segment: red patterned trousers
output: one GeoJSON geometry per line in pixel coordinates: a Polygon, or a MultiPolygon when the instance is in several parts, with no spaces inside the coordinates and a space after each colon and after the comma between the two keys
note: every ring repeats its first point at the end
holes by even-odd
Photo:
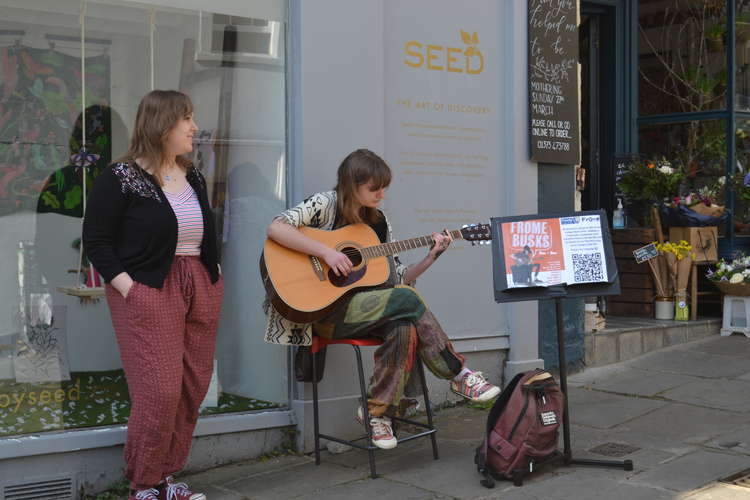
{"type": "Polygon", "coordinates": [[[125,298],[110,285],[106,285],[106,295],[128,385],[131,402],[131,410],[124,453],[126,478],[130,479],[132,488],[142,489],[154,486],[166,476],[181,470],[187,459],[200,405],[206,393],[212,373],[216,334],[223,291],[223,279],[212,285],[208,273],[198,257],[177,255],[161,290],[135,282],[125,298]]]}

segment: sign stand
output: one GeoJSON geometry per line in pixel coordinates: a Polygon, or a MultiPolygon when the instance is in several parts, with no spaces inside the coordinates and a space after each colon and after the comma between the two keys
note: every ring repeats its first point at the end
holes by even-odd
{"type": "MultiPolygon", "coordinates": [[[[606,214],[603,210],[563,214],[518,216],[492,219],[493,274],[494,278],[495,300],[500,303],[530,300],[555,300],[557,340],[559,363],[559,383],[563,396],[563,414],[562,418],[564,450],[561,456],[556,457],[550,461],[562,459],[565,465],[578,465],[621,468],[626,471],[633,471],[633,461],[585,459],[573,458],[571,447],[567,376],[567,363],[565,353],[565,329],[563,309],[563,298],[609,295],[618,295],[620,291],[619,281],[606,214]],[[508,283],[508,275],[506,268],[505,251],[513,245],[504,243],[503,225],[507,223],[549,221],[560,219],[561,223],[574,222],[574,218],[592,217],[599,216],[602,239],[600,243],[605,257],[606,273],[606,281],[601,281],[568,285],[564,283],[553,284],[549,286],[515,286],[508,283]]],[[[514,484],[519,487],[522,483],[522,474],[514,477],[514,484]]]]}
{"type": "Polygon", "coordinates": [[[559,366],[559,383],[563,396],[564,412],[562,421],[563,425],[563,441],[564,445],[563,456],[564,463],[567,465],[583,465],[622,468],[626,471],[633,471],[633,460],[627,460],[622,461],[610,460],[584,459],[575,459],[572,457],[570,433],[568,399],[567,376],[567,365],[565,353],[563,311],[562,300],[566,295],[565,287],[560,287],[559,295],[554,296],[556,311],[557,335],[559,366]]]}

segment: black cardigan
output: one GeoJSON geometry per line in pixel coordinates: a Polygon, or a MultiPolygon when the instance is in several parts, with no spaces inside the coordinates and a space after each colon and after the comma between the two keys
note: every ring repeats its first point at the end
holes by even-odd
{"type": "MultiPolygon", "coordinates": [[[[134,163],[115,163],[101,173],[96,179],[88,201],[83,226],[83,243],[87,257],[107,282],[122,272],[127,272],[133,280],[151,287],[160,289],[171,267],[175,255],[178,227],[176,216],[157,181],[149,174],[134,163]]],[[[196,194],[202,210],[204,230],[200,257],[214,284],[218,279],[218,247],[213,214],[209,205],[205,180],[200,172],[189,166],[186,177],[196,194]]]]}

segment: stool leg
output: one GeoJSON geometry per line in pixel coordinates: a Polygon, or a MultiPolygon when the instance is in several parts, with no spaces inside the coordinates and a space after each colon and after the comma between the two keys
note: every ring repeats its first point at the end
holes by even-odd
{"type": "Polygon", "coordinates": [[[370,425],[370,418],[368,406],[367,395],[361,353],[359,346],[353,345],[355,352],[360,385],[363,413],[363,418],[369,442],[368,445],[368,455],[370,466],[371,476],[374,480],[377,477],[376,472],[372,439],[372,431],[370,425]]]}
{"type": "MultiPolygon", "coordinates": [[[[434,429],[433,416],[431,405],[428,394],[428,390],[425,376],[423,364],[417,353],[415,360],[418,366],[418,369],[423,390],[423,395],[425,403],[428,424],[430,429],[434,429]]],[[[435,431],[430,435],[433,451],[433,455],[435,460],[439,459],[439,455],[435,431]]]]}
{"type": "Polygon", "coordinates": [[[317,381],[317,369],[314,357],[313,355],[312,369],[313,381],[312,380],[313,398],[314,433],[314,441],[315,463],[316,465],[320,465],[320,445],[319,422],[318,392],[317,381]]]}

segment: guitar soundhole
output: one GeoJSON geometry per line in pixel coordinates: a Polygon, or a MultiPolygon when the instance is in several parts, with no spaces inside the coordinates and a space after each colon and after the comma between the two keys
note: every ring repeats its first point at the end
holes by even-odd
{"type": "Polygon", "coordinates": [[[362,257],[360,252],[358,249],[351,247],[345,247],[339,250],[346,255],[350,260],[355,267],[359,265],[362,261],[362,257]]]}
{"type": "MultiPolygon", "coordinates": [[[[368,266],[363,266],[362,268],[353,271],[347,276],[337,276],[332,270],[328,269],[328,278],[331,284],[337,287],[344,287],[356,282],[363,277],[366,272],[368,266]]],[[[363,259],[358,249],[351,247],[345,247],[339,250],[350,258],[350,260],[355,267],[361,264],[363,259]]]]}

